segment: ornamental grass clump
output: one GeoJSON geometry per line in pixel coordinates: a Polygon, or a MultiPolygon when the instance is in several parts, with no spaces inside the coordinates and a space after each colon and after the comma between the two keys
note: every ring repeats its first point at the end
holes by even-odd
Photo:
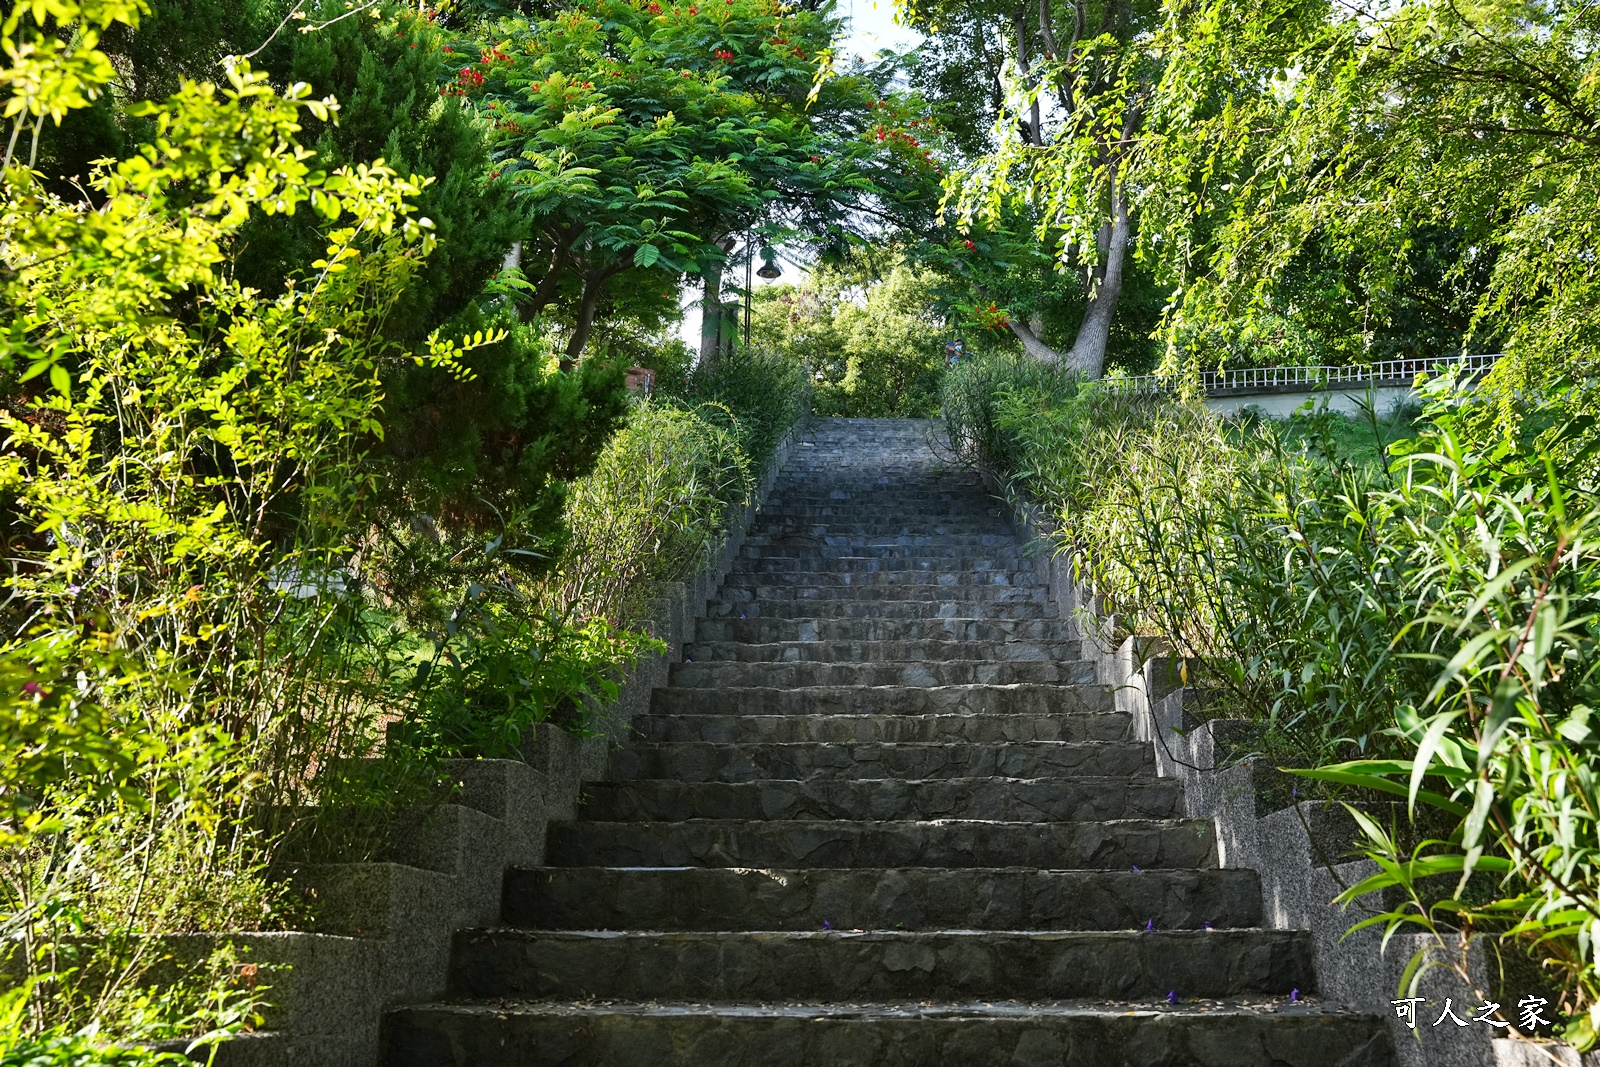
{"type": "Polygon", "coordinates": [[[573,537],[558,569],[554,595],[591,616],[618,619],[637,613],[638,601],[656,583],[683,580],[703,564],[736,510],[748,504],[754,489],[752,463],[740,445],[739,421],[727,408],[711,402],[688,409],[666,399],[643,402],[623,429],[610,440],[593,471],[574,485],[568,513],[573,537]]]}
{"type": "Polygon", "coordinates": [[[1353,451],[1323,418],[1310,417],[1282,427],[1265,421],[1226,424],[1196,402],[1130,396],[1079,383],[1061,371],[1002,359],[959,365],[950,375],[945,395],[952,442],[990,465],[1053,523],[1060,550],[1070,555],[1077,579],[1111,614],[1118,633],[1157,638],[1191,666],[1190,683],[1207,690],[1207,714],[1243,717],[1262,723],[1261,750],[1284,762],[1315,763],[1386,750],[1393,706],[1382,685],[1422,686],[1412,667],[1389,643],[1406,611],[1393,586],[1394,548],[1366,537],[1375,504],[1368,491],[1385,483],[1380,454],[1353,451]]]}
{"type": "MultiPolygon", "coordinates": [[[[1543,967],[1569,1019],[1562,1036],[1581,1050],[1596,1044],[1600,1013],[1595,947],[1599,909],[1600,734],[1595,729],[1600,622],[1600,501],[1595,500],[1590,387],[1567,385],[1533,396],[1514,427],[1494,420],[1494,400],[1462,396],[1447,379],[1427,388],[1428,406],[1408,437],[1370,415],[1364,447],[1338,415],[1227,423],[1185,400],[1124,398],[1040,369],[1003,364],[960,367],[951,373],[946,407],[952,440],[997,469],[1053,520],[1079,580],[1114,610],[1119,632],[1159,639],[1187,662],[1188,684],[1202,688],[1201,716],[1245,718],[1261,726],[1258,751],[1350,799],[1400,796],[1420,829],[1406,832],[1352,805],[1377,873],[1342,894],[1346,903],[1389,889],[1381,909],[1357,924],[1426,930],[1440,943],[1461,944],[1482,933],[1521,948],[1543,967]]],[[[1419,952],[1404,975],[1412,985],[1428,965],[1419,952]]]]}

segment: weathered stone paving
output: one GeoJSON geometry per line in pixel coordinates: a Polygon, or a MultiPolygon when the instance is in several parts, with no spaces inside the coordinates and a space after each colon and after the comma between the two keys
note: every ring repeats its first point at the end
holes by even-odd
{"type": "Polygon", "coordinates": [[[1137,743],[1050,601],[1043,576],[1013,536],[1004,510],[972,475],[938,460],[926,422],[825,420],[783,472],[736,566],[607,782],[592,783],[578,822],[551,828],[547,867],[508,873],[500,928],[461,932],[454,948],[451,1002],[396,1010],[386,1024],[386,1067],[849,1065],[924,1067],[957,1063],[1109,1067],[1380,1067],[1392,1059],[1380,1021],[1316,1001],[1311,940],[1298,932],[1261,930],[1261,888],[1253,871],[1218,869],[1211,825],[1185,818],[1177,782],[1157,778],[1149,745],[1137,743]]]}

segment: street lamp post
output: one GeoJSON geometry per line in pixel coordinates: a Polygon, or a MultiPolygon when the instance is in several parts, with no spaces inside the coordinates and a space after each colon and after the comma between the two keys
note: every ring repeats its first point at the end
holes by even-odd
{"type": "MultiPolygon", "coordinates": [[[[749,239],[747,234],[745,250],[747,271],[745,297],[744,338],[745,348],[749,349],[751,333],[751,312],[753,288],[753,280],[751,276],[756,247],[749,239]]],[[[782,272],[775,261],[775,253],[771,247],[764,244],[760,248],[760,253],[763,259],[762,267],[754,271],[754,275],[769,281],[780,277],[782,272]]]]}
{"type": "Polygon", "coordinates": [[[747,231],[745,244],[746,258],[746,276],[744,318],[744,347],[748,351],[750,343],[752,307],[752,288],[753,284],[752,271],[754,255],[754,248],[747,231]]]}

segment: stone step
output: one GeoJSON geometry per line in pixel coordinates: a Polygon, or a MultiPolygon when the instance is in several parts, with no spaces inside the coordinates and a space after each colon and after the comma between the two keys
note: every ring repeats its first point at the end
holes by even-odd
{"type": "Polygon", "coordinates": [[[676,822],[581,822],[550,825],[546,862],[560,866],[830,867],[989,867],[1015,865],[1055,869],[1215,868],[1214,828],[1208,821],[1180,819],[1042,823],[952,820],[861,822],[798,820],[793,821],[695,820],[676,822]]]}
{"type": "MultiPolygon", "coordinates": [[[[1034,561],[1017,553],[1004,554],[990,550],[980,557],[962,550],[948,551],[914,557],[890,554],[893,550],[885,549],[873,554],[867,549],[849,549],[832,555],[819,551],[811,554],[764,557],[745,557],[736,561],[732,574],[736,576],[796,573],[814,574],[825,573],[841,574],[919,572],[924,571],[942,575],[969,572],[994,572],[1011,574],[1035,571],[1034,561]]],[[[934,550],[922,549],[913,551],[930,553],[934,550]]]]}
{"type": "Polygon", "coordinates": [[[992,494],[979,487],[957,488],[930,485],[910,488],[886,488],[880,485],[854,488],[815,489],[798,485],[776,486],[763,507],[775,511],[851,506],[885,512],[914,513],[943,509],[959,509],[983,511],[1005,507],[992,494]]]}
{"type": "Polygon", "coordinates": [[[1061,617],[1055,605],[1034,595],[1032,590],[974,591],[970,587],[966,590],[932,591],[921,595],[937,594],[936,598],[902,598],[884,595],[895,591],[878,591],[869,599],[860,598],[858,589],[855,596],[757,601],[744,593],[735,599],[717,598],[707,604],[707,617],[712,619],[779,618],[820,620],[837,619],[901,620],[978,617],[1000,621],[1025,620],[1057,620],[1061,617]]]}
{"type": "Polygon", "coordinates": [[[892,602],[914,601],[924,605],[920,613],[931,614],[990,616],[993,605],[1024,603],[1045,606],[1050,603],[1046,588],[1037,584],[1005,585],[984,582],[938,585],[927,583],[883,583],[802,585],[762,582],[750,585],[724,583],[715,602],[739,607],[740,612],[748,611],[745,605],[778,605],[796,603],[818,606],[809,613],[817,615],[842,613],[829,602],[845,602],[850,605],[847,613],[862,618],[861,611],[873,612],[892,602]]]}
{"type": "Polygon", "coordinates": [[[816,476],[775,484],[767,502],[780,505],[790,502],[821,504],[838,503],[876,503],[888,508],[913,507],[952,502],[997,505],[1004,503],[978,479],[917,476],[903,477],[887,484],[875,479],[862,479],[851,484],[850,479],[839,479],[825,471],[819,471],[816,476]]]}
{"type": "Polygon", "coordinates": [[[637,743],[618,750],[612,756],[612,779],[662,778],[683,781],[739,781],[825,777],[857,779],[915,779],[994,776],[1024,778],[1078,775],[1107,776],[1154,775],[1154,753],[1149,743],[1132,741],[1071,742],[1040,741],[987,743],[947,742],[830,744],[813,742],[724,744],[700,742],[637,743]]]}
{"type": "Polygon", "coordinates": [[[890,500],[874,499],[878,494],[865,494],[858,499],[843,501],[807,500],[791,498],[770,498],[762,509],[762,522],[770,524],[793,524],[850,522],[869,523],[916,523],[921,522],[989,524],[999,527],[1009,527],[1010,512],[992,499],[961,498],[946,500],[931,499],[896,503],[890,500]]]}
{"type": "Polygon", "coordinates": [[[729,574],[722,587],[725,596],[728,590],[749,589],[761,590],[769,587],[808,588],[846,587],[855,595],[871,598],[886,588],[911,588],[934,591],[967,586],[995,586],[1042,589],[1046,583],[1042,575],[1031,570],[872,570],[810,569],[755,574],[736,570],[729,574]]]}
{"type": "Polygon", "coordinates": [[[463,932],[455,938],[449,994],[481,1001],[399,1008],[384,1023],[385,1067],[840,1065],[1050,1064],[1056,1067],[1388,1067],[1393,1058],[1382,1020],[1305,1001],[1314,984],[1309,935],[1259,929],[1265,907],[1254,871],[1218,869],[1214,823],[1187,819],[1179,782],[1155,777],[1152,747],[1136,740],[1044,585],[1045,546],[1023,546],[1005,504],[948,447],[933,421],[821,419],[789,457],[726,579],[627,747],[612,754],[613,780],[588,783],[577,821],[550,826],[544,867],[507,871],[501,917],[513,927],[463,932]]]}
{"type": "Polygon", "coordinates": [[[1023,1067],[1391,1067],[1394,1061],[1382,1020],[1304,1000],[1291,1004],[1286,995],[1272,1000],[1167,1004],[992,1002],[949,1004],[811,1005],[789,1004],[761,1006],[662,1003],[654,998],[630,1003],[443,1003],[397,1009],[384,1027],[384,1067],[743,1067],[756,1063],[776,1067],[942,1067],[959,1064],[1023,1067]]]}
{"type": "Polygon", "coordinates": [[[679,821],[688,819],[809,820],[899,820],[968,819],[1015,822],[1169,819],[1183,816],[1182,790],[1175,779],[1150,777],[1103,777],[1080,775],[1069,777],[1011,778],[990,776],[899,780],[816,778],[804,780],[761,779],[748,782],[686,782],[654,779],[589,783],[580,813],[583,819],[599,821],[679,821]]]}
{"type": "Polygon", "coordinates": [[[1162,930],[1254,927],[1261,922],[1261,891],[1256,873],[1241,870],[1060,871],[1019,868],[773,870],[710,868],[547,868],[509,870],[505,884],[503,919],[512,926],[586,930],[990,930],[1162,930]]]}
{"type": "Polygon", "coordinates": [[[943,535],[834,535],[788,534],[774,535],[752,534],[746,537],[741,553],[751,558],[784,558],[815,553],[826,556],[836,553],[847,555],[863,555],[870,551],[882,550],[902,553],[908,558],[921,558],[922,554],[937,556],[954,552],[969,554],[988,551],[1010,554],[1023,554],[1027,551],[1019,545],[1014,535],[1009,531],[995,534],[943,535]]]}
{"type": "Polygon", "coordinates": [[[779,527],[785,530],[804,530],[821,526],[828,533],[882,533],[887,530],[922,531],[950,530],[956,533],[1004,533],[1011,528],[1011,519],[1001,507],[933,507],[927,510],[897,509],[871,509],[863,504],[843,504],[836,507],[774,507],[763,509],[762,534],[779,527]]]}
{"type": "Polygon", "coordinates": [[[971,527],[970,532],[997,532],[1010,528],[1010,514],[1001,506],[979,507],[954,504],[946,506],[933,505],[922,509],[908,508],[886,509],[862,503],[786,507],[780,503],[763,509],[764,531],[771,526],[800,527],[823,525],[834,529],[840,526],[865,527],[877,530],[887,527],[971,527]]]}
{"type": "MultiPolygon", "coordinates": [[[[788,467],[775,482],[775,491],[787,481],[793,484],[785,487],[786,491],[798,490],[826,494],[839,492],[880,489],[884,491],[903,493],[910,489],[921,488],[946,492],[966,491],[989,494],[981,474],[970,469],[956,468],[935,471],[930,469],[919,475],[908,469],[895,473],[883,472],[860,475],[842,475],[834,471],[828,463],[817,463],[811,481],[797,476],[804,466],[788,467]]],[[[924,442],[917,442],[916,447],[921,448],[924,442]]]]}
{"type": "Polygon", "coordinates": [[[858,520],[803,521],[794,519],[773,519],[762,517],[753,526],[747,537],[777,539],[804,536],[824,538],[847,537],[981,537],[1004,537],[1015,543],[1015,534],[1009,522],[990,518],[976,521],[957,521],[935,518],[916,519],[905,517],[858,520]]]}
{"type": "Polygon", "coordinates": [[[913,661],[869,663],[837,662],[686,662],[672,665],[669,676],[672,685],[694,688],[745,687],[881,686],[892,685],[911,687],[923,686],[1033,684],[1072,685],[1093,684],[1096,672],[1093,663],[1087,660],[998,662],[982,660],[913,661]]]}
{"type": "Polygon", "coordinates": [[[954,742],[994,743],[1038,741],[1057,742],[1123,741],[1132,739],[1132,718],[1124,713],[1105,712],[1073,715],[975,715],[971,714],[883,715],[864,714],[768,715],[707,714],[642,716],[634,721],[635,735],[648,742],[702,742],[730,744],[819,742],[833,744],[954,742]]]}
{"type": "Polygon", "coordinates": [[[801,688],[728,687],[717,690],[659,687],[652,693],[652,713],[660,715],[705,714],[789,715],[794,714],[914,714],[1069,715],[1113,710],[1111,689],[1097,684],[1069,685],[1014,684],[1010,685],[957,685],[908,688],[900,686],[821,686],[801,688]]]}
{"type": "Polygon", "coordinates": [[[1081,643],[1075,640],[1051,641],[956,641],[935,639],[919,641],[791,642],[775,643],[719,642],[691,642],[683,647],[684,660],[698,663],[717,662],[873,662],[975,660],[998,662],[1036,661],[1041,662],[1077,661],[1081,656],[1081,643]]]}
{"type": "Polygon", "coordinates": [[[1307,993],[1314,989],[1311,938],[1305,932],[1245,930],[1125,932],[1031,931],[842,932],[838,931],[621,932],[494,929],[458,932],[453,946],[450,988],[455,994],[479,997],[711,1000],[756,1003],[791,1000],[983,999],[1105,997],[1156,999],[1174,990],[1182,998],[1307,993]]]}
{"type": "Polygon", "coordinates": [[[733,642],[755,644],[785,644],[820,641],[946,641],[979,642],[1022,641],[1066,641],[1074,639],[1066,622],[1058,619],[1003,620],[971,618],[955,619],[703,619],[698,622],[695,637],[702,642],[733,642]]]}

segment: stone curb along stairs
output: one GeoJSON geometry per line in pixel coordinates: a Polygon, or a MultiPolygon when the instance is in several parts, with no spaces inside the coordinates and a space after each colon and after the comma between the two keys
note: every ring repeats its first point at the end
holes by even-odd
{"type": "Polygon", "coordinates": [[[508,873],[499,915],[455,936],[447,998],[391,1011],[384,1026],[383,1067],[482,1067],[788,1064],[1301,1067],[1378,1067],[1394,1062],[1383,1021],[1317,998],[1311,934],[1265,927],[1257,873],[1220,866],[1214,820],[1186,818],[1183,782],[1159,775],[1155,749],[1101,675],[1101,664],[1054,602],[1046,571],[1018,542],[1008,513],[975,475],[940,459],[930,445],[935,425],[911,420],[823,420],[788,462],[684,656],[576,815],[552,825],[545,857],[508,873]]]}
{"type": "Polygon", "coordinates": [[[669,654],[645,657],[621,683],[619,700],[606,708],[591,737],[552,729],[537,730],[525,760],[457,760],[448,766],[459,787],[450,800],[430,810],[417,831],[393,843],[385,862],[314,865],[298,870],[294,882],[317,903],[317,931],[194,936],[165,939],[175,957],[203,958],[218,940],[231,941],[245,958],[263,968],[270,1007],[263,1030],[221,1045],[217,1061],[221,1067],[370,1067],[378,1061],[382,1013],[396,1005],[428,1000],[445,993],[455,931],[495,921],[500,915],[505,871],[544,862],[548,823],[573,820],[583,783],[604,777],[611,748],[649,708],[652,692],[667,680],[670,665],[741,551],[745,534],[784,463],[806,431],[802,421],[782,441],[752,503],[735,518],[722,545],[691,581],[664,586],[641,625],[670,644],[669,654]]]}

